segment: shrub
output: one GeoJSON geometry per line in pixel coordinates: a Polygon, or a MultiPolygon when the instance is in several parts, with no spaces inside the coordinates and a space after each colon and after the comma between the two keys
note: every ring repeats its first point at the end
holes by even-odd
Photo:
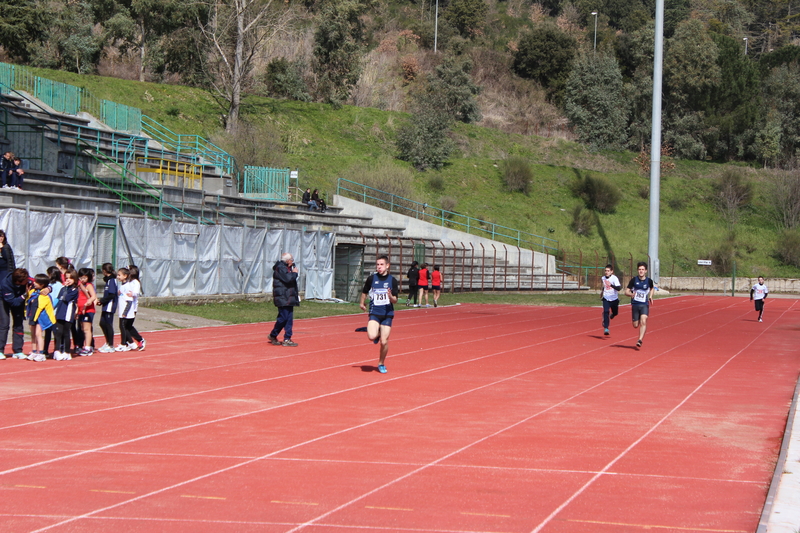
{"type": "Polygon", "coordinates": [[[800,268],[800,230],[796,229],[788,230],[782,232],[779,239],[776,252],[778,257],[784,264],[800,268]]]}
{"type": "Polygon", "coordinates": [[[367,190],[367,194],[374,199],[367,199],[367,203],[386,209],[392,204],[394,211],[403,212],[402,207],[408,207],[410,212],[415,211],[416,207],[412,208],[410,203],[399,199],[398,197],[410,200],[417,200],[413,183],[415,174],[410,169],[399,166],[388,156],[382,156],[377,159],[366,162],[360,162],[354,165],[341,174],[340,177],[352,180],[377,190],[367,190]]]}
{"type": "MultiPolygon", "coordinates": [[[[457,199],[451,196],[444,196],[440,198],[441,207],[444,211],[455,212],[457,205],[457,199]]],[[[449,218],[453,215],[447,214],[445,215],[449,218]]]]}
{"type": "Polygon", "coordinates": [[[778,174],[773,176],[771,182],[768,195],[768,199],[778,227],[792,229],[800,226],[800,172],[795,170],[787,174],[778,174]]]}
{"type": "Polygon", "coordinates": [[[443,177],[439,174],[435,174],[430,176],[429,181],[429,186],[434,190],[438,191],[442,191],[445,185],[445,181],[443,177]]]}
{"type": "Polygon", "coordinates": [[[573,191],[575,195],[583,200],[587,208],[603,213],[613,213],[622,197],[621,191],[603,176],[596,176],[586,175],[584,176],[579,176],[573,184],[573,191]]]}
{"type": "Polygon", "coordinates": [[[581,205],[577,205],[573,210],[572,215],[573,219],[570,225],[571,229],[578,235],[583,236],[590,236],[595,222],[594,215],[592,212],[586,209],[581,205]]]}
{"type": "Polygon", "coordinates": [[[726,169],[716,181],[713,186],[716,205],[729,225],[729,229],[733,229],[739,218],[741,209],[749,204],[753,196],[753,184],[747,181],[740,171],[733,169],[726,169]]]}
{"type": "Polygon", "coordinates": [[[673,197],[668,200],[667,203],[671,209],[676,210],[674,211],[679,211],[685,208],[685,200],[680,197],[673,197]]]}
{"type": "Polygon", "coordinates": [[[646,200],[649,199],[650,189],[649,185],[642,185],[639,189],[638,193],[641,198],[646,200]]]}
{"type": "Polygon", "coordinates": [[[296,63],[290,62],[284,57],[273,59],[267,66],[266,71],[263,77],[263,81],[270,96],[308,102],[312,99],[307,91],[306,85],[300,74],[302,70],[302,65],[296,63]]]}
{"type": "Polygon", "coordinates": [[[509,191],[514,192],[521,192],[528,196],[530,192],[533,174],[530,165],[526,159],[518,156],[513,156],[505,160],[503,167],[503,179],[505,184],[509,191]]]}
{"type": "Polygon", "coordinates": [[[735,233],[731,231],[720,245],[720,246],[710,252],[709,258],[712,262],[711,270],[718,275],[728,275],[732,272],[733,266],[736,256],[736,252],[737,246],[735,240],[735,233]]]}
{"type": "Polygon", "coordinates": [[[452,120],[451,116],[441,107],[433,105],[434,100],[432,99],[419,105],[416,112],[412,115],[410,124],[402,127],[398,130],[396,144],[399,151],[399,158],[411,163],[419,170],[425,170],[429,168],[439,169],[444,165],[453,149],[453,144],[448,135],[450,131],[452,120]]]}
{"type": "Polygon", "coordinates": [[[279,168],[285,168],[287,164],[284,146],[279,129],[271,123],[267,122],[255,125],[241,120],[239,126],[234,134],[229,134],[225,132],[221,132],[211,135],[210,140],[215,144],[233,156],[239,168],[243,169],[245,165],[279,168]]]}

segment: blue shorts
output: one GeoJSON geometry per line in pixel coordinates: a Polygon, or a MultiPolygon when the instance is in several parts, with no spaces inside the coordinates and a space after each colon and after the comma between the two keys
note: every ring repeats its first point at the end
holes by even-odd
{"type": "Polygon", "coordinates": [[[94,312],[89,312],[83,314],[77,315],[77,322],[81,323],[85,322],[92,323],[94,318],[95,314],[94,312]]]}
{"type": "Polygon", "coordinates": [[[393,316],[377,315],[369,314],[369,321],[375,321],[380,324],[378,325],[392,327],[392,322],[393,316]]]}
{"type": "Polygon", "coordinates": [[[641,315],[649,316],[649,304],[642,304],[632,303],[631,307],[632,309],[632,321],[638,321],[641,315]]]}

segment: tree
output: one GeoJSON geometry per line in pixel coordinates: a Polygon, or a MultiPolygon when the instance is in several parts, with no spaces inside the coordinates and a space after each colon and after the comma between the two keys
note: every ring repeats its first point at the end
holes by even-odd
{"type": "Polygon", "coordinates": [[[418,98],[409,124],[400,128],[397,134],[397,144],[400,159],[410,162],[419,170],[425,170],[429,168],[439,169],[444,165],[453,149],[453,144],[448,135],[453,121],[451,114],[446,110],[444,99],[440,94],[428,94],[423,97],[418,98]]]}
{"type": "Polygon", "coordinates": [[[771,70],[765,78],[762,87],[762,118],[758,132],[759,137],[764,137],[763,146],[768,147],[777,140],[780,146],[778,154],[773,154],[770,149],[759,154],[765,161],[772,157],[776,163],[788,163],[794,159],[800,146],[800,65],[796,62],[786,65],[782,65],[771,70]]]}
{"type": "Polygon", "coordinates": [[[702,139],[707,132],[707,126],[704,122],[704,114],[709,106],[713,89],[719,84],[721,77],[721,70],[718,64],[719,50],[699,20],[687,20],[679,25],[672,39],[668,41],[664,63],[665,83],[667,95],[665,109],[666,118],[665,139],[675,147],[677,155],[694,158],[703,158],[708,151],[702,139]]]}
{"type": "Polygon", "coordinates": [[[48,11],[41,8],[36,0],[0,0],[0,12],[2,16],[0,20],[0,44],[11,57],[23,61],[28,61],[30,57],[30,45],[44,41],[51,24],[51,17],[48,11]]]}
{"type": "Polygon", "coordinates": [[[287,32],[293,19],[293,13],[281,3],[277,3],[272,0],[203,0],[199,3],[208,14],[208,19],[198,19],[198,25],[206,42],[206,46],[209,56],[205,65],[206,71],[205,80],[218,103],[227,113],[225,120],[225,130],[230,133],[235,132],[238,126],[242,94],[252,81],[254,62],[257,54],[264,44],[287,32]]]}
{"type": "Polygon", "coordinates": [[[472,62],[467,59],[460,61],[451,57],[447,57],[442,64],[435,68],[436,76],[429,82],[428,91],[434,94],[439,94],[445,110],[456,120],[466,123],[476,122],[482,119],[480,108],[475,97],[480,94],[481,88],[473,83],[469,73],[472,69],[472,62]]]}
{"type": "Polygon", "coordinates": [[[514,55],[512,68],[519,76],[537,81],[559,100],[572,65],[572,62],[577,50],[577,44],[575,40],[551,24],[537,24],[532,31],[523,36],[514,55]]]}
{"type": "Polygon", "coordinates": [[[583,54],[576,62],[567,82],[565,94],[565,113],[571,124],[575,127],[579,140],[588,145],[594,150],[623,148],[627,140],[627,126],[629,111],[629,105],[624,94],[622,78],[617,62],[612,56],[583,54]]]}
{"type": "Polygon", "coordinates": [[[92,8],[89,3],[80,1],[69,5],[56,3],[52,4],[51,24],[48,30],[46,39],[40,42],[32,43],[29,48],[32,65],[41,67],[66,70],[79,73],[88,73],[93,71],[100,56],[103,43],[102,37],[93,33],[94,21],[92,8]]]}
{"type": "Polygon", "coordinates": [[[363,0],[334,0],[323,8],[320,14],[320,23],[314,35],[314,62],[312,66],[318,77],[317,92],[323,100],[337,107],[347,100],[360,75],[360,62],[365,40],[363,23],[361,17],[368,7],[363,0]]]}
{"type": "Polygon", "coordinates": [[[724,171],[721,176],[717,179],[713,185],[715,202],[718,208],[725,219],[728,222],[729,230],[733,231],[741,213],[741,209],[747,206],[751,202],[753,195],[753,184],[747,180],[738,170],[729,170],[724,171]]]}
{"type": "Polygon", "coordinates": [[[464,38],[471,38],[482,33],[483,28],[488,10],[488,6],[484,0],[451,0],[443,15],[458,31],[464,38]]]}

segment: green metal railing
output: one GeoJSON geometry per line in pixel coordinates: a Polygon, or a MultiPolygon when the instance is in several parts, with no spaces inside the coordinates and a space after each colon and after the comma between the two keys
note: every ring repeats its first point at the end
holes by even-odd
{"type": "Polygon", "coordinates": [[[120,211],[127,205],[154,219],[167,219],[172,218],[164,212],[165,207],[175,213],[204,224],[214,224],[214,222],[203,217],[199,218],[191,215],[182,209],[164,200],[160,190],[140,178],[132,172],[92,146],[79,141],[76,147],[76,153],[87,157],[89,161],[98,164],[110,177],[97,176],[98,172],[93,172],[76,157],[75,169],[73,179],[81,179],[92,182],[113,193],[120,199],[120,211]],[[154,215],[147,206],[134,200],[135,195],[146,201],[150,201],[158,206],[158,216],[154,215]]]}
{"type": "Polygon", "coordinates": [[[289,194],[290,170],[261,167],[244,166],[243,193],[246,198],[289,201],[289,194]]]}
{"type": "Polygon", "coordinates": [[[558,241],[556,240],[500,225],[405,198],[342,178],[337,183],[337,195],[345,196],[395,212],[479,236],[512,243],[519,247],[539,248],[542,252],[552,254],[558,252],[558,241]]]}
{"type": "Polygon", "coordinates": [[[157,140],[165,147],[173,151],[179,155],[190,156],[194,158],[194,162],[199,164],[205,162],[218,168],[222,174],[234,175],[234,161],[232,156],[219,147],[200,136],[178,134],[146,115],[141,115],[142,132],[157,140]]]}

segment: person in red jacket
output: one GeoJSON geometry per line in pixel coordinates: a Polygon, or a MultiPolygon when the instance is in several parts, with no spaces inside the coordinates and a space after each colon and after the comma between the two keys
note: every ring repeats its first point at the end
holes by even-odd
{"type": "Polygon", "coordinates": [[[425,307],[430,307],[428,300],[429,282],[429,272],[426,263],[423,263],[420,267],[418,274],[418,296],[419,306],[422,307],[423,295],[425,299],[425,307]]]}
{"type": "Polygon", "coordinates": [[[438,300],[440,296],[441,292],[442,282],[442,275],[440,271],[440,267],[436,264],[433,268],[433,272],[431,272],[431,287],[433,291],[434,303],[434,307],[438,307],[438,300]]]}

